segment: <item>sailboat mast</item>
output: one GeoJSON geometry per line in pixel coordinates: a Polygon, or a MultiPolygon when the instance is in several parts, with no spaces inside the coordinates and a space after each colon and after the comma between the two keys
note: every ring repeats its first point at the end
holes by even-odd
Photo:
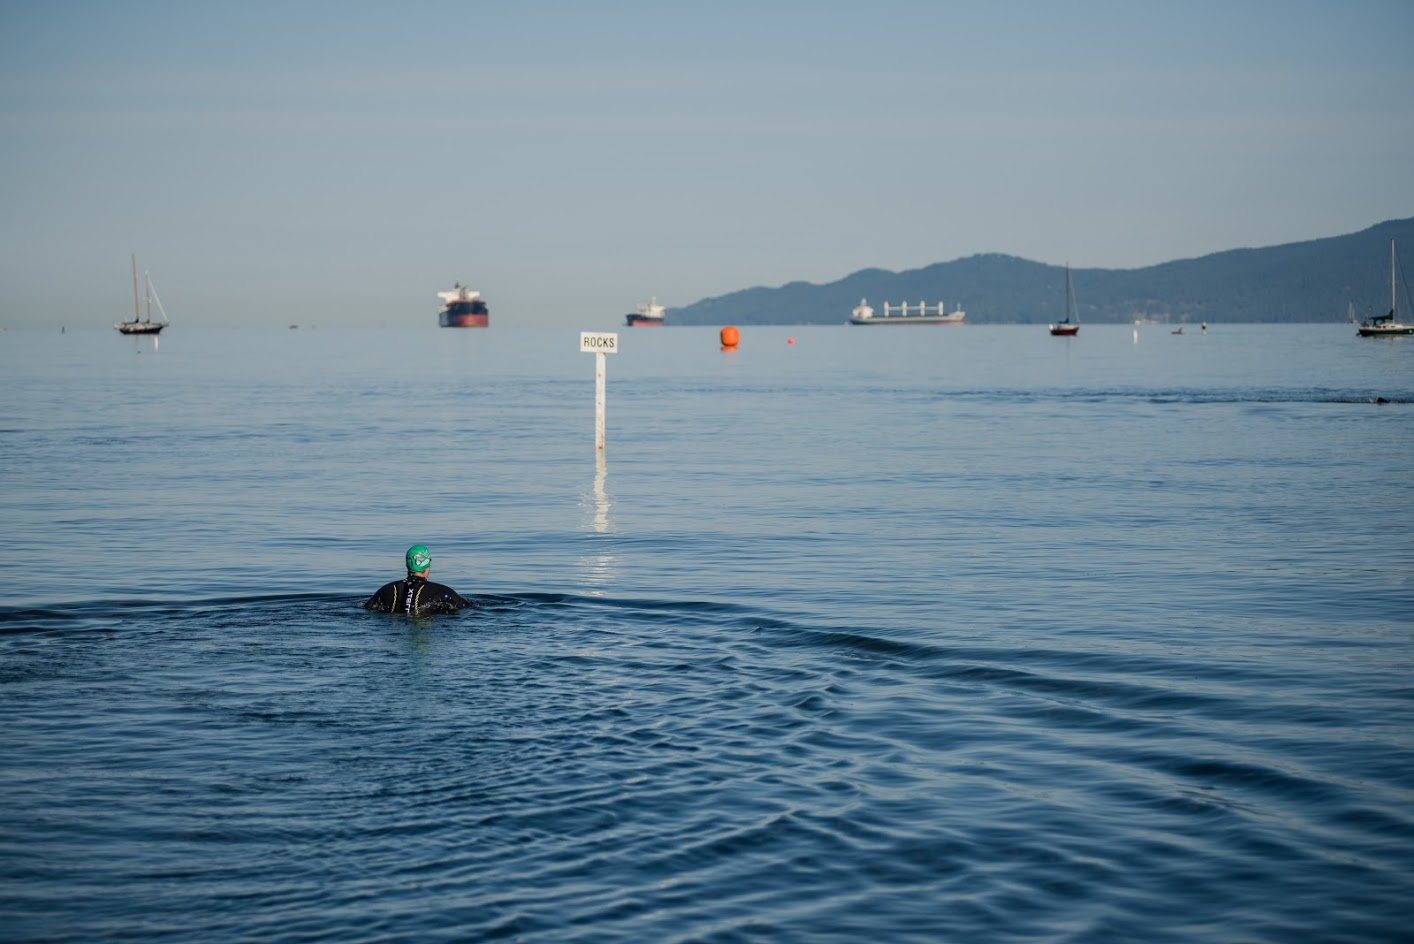
{"type": "Polygon", "coordinates": [[[1395,241],[1391,238],[1391,316],[1395,313],[1397,301],[1396,296],[1396,268],[1395,241]]]}
{"type": "Polygon", "coordinates": [[[138,291],[135,258],[135,253],[132,257],[133,292],[134,294],[134,323],[140,320],[140,316],[138,297],[138,291]]]}
{"type": "Polygon", "coordinates": [[[149,274],[145,271],[144,275],[146,298],[146,322],[151,323],[151,283],[149,274]]]}

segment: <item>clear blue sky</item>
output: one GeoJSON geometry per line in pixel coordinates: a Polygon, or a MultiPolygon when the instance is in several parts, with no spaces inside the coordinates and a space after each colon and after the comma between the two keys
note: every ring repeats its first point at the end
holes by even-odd
{"type": "Polygon", "coordinates": [[[170,316],[181,325],[433,325],[438,292],[458,279],[484,291],[496,325],[610,327],[650,295],[671,308],[750,286],[833,281],[865,266],[901,270],[989,251],[1081,267],[1135,267],[1223,250],[1339,235],[1414,213],[1414,4],[1405,0],[1074,0],[605,2],[0,0],[0,326],[108,327],[130,310],[129,253],[151,272],[170,316]]]}

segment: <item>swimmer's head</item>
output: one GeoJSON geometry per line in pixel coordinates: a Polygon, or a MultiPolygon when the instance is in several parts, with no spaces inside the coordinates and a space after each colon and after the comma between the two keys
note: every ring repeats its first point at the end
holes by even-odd
{"type": "Polygon", "coordinates": [[[426,546],[418,544],[409,548],[406,553],[406,565],[409,573],[419,573],[430,568],[431,562],[430,552],[426,546]]]}

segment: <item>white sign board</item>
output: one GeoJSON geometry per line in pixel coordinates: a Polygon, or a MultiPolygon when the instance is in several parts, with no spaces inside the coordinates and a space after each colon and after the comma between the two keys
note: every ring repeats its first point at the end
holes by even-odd
{"type": "Polygon", "coordinates": [[[580,332],[580,352],[585,353],[611,354],[617,352],[617,333],[611,332],[580,332]]]}

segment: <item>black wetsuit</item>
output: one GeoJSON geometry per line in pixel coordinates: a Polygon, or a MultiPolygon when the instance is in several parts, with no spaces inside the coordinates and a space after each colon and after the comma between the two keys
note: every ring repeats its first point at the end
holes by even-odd
{"type": "Polygon", "coordinates": [[[379,612],[389,612],[415,616],[454,611],[474,605],[449,587],[438,583],[430,582],[421,577],[410,575],[407,579],[388,583],[363,604],[364,609],[379,612]]]}

